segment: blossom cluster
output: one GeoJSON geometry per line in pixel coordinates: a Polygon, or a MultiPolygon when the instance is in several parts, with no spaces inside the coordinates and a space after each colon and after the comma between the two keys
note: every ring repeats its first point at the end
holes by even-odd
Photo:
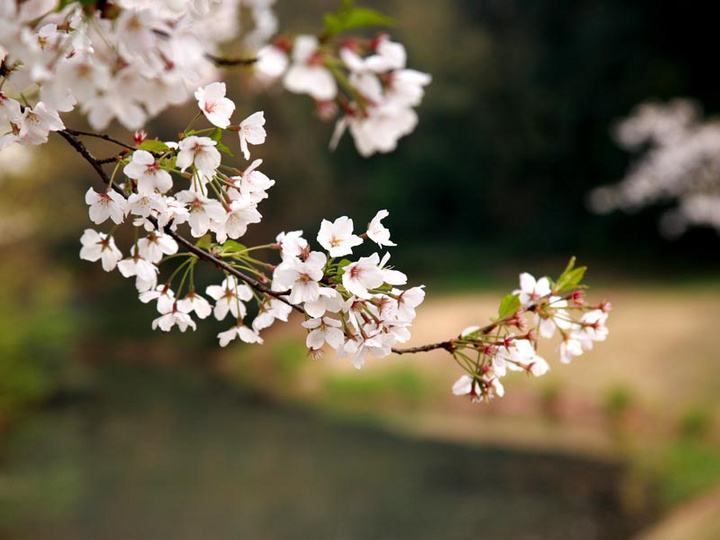
{"type": "MultiPolygon", "coordinates": [[[[212,58],[221,43],[235,38],[240,31],[241,7],[247,8],[254,22],[253,29],[244,36],[246,45],[254,50],[263,46],[276,31],[277,22],[271,8],[274,0],[120,0],[113,2],[72,2],[53,0],[0,0],[0,79],[4,95],[33,101],[40,112],[52,116],[78,108],[85,114],[94,129],[104,129],[114,118],[128,129],[137,129],[168,106],[185,103],[197,86],[216,78],[216,69],[212,58]]],[[[4,145],[14,140],[37,145],[42,137],[24,137],[15,129],[2,131],[4,145]]],[[[0,115],[3,124],[12,123],[17,118],[0,115]]]]}
{"type": "Polygon", "coordinates": [[[260,333],[278,320],[287,321],[293,307],[304,314],[308,351],[317,355],[325,345],[350,358],[359,368],[367,355],[387,356],[393,347],[410,339],[409,327],[424,296],[423,287],[403,289],[408,277],[388,265],[389,255],[375,252],[355,260],[347,259],[366,239],[375,244],[378,250],[395,246],[383,221],[389,213],[381,209],[360,235],[355,233],[353,220],[345,216],[321,224],[316,240],[321,249],[314,250],[299,230],[280,234],[273,243],[249,248],[237,242],[251,225],[263,219],[257,207],[275,182],[259,170],[262,160],[253,160],[244,172],[222,165],[223,133],[238,133],[237,143],[246,159],[251,158],[250,146],[264,143],[266,137],[264,113],[258,111],[238,124],[230,123],[236,105],[225,96],[225,84],[213,83],[195,91],[199,109],[213,127],[199,130],[187,130],[180,141],[163,142],[136,136],[137,149],[119,159],[115,172],[121,169],[126,178],[98,192],[90,188],[86,194],[90,220],[98,225],[111,221],[113,228],[127,221],[136,229],[135,240],[124,257],[112,234],[87,229],[82,236],[81,259],[100,262],[107,272],[117,268],[124,277],[134,278],[141,302],[155,301],[159,314],[152,327],[167,331],[176,326],[182,331],[196,328],[195,318],[235,319],[231,327],[217,336],[222,347],[237,338],[248,343],[261,343],[260,333]],[[195,286],[194,267],[199,259],[196,253],[180,250],[175,234],[182,228],[199,241],[195,243],[224,262],[222,283],[208,286],[202,295],[195,286]],[[181,261],[164,281],[159,278],[159,264],[170,258],[181,261]],[[277,264],[257,258],[262,251],[278,254],[277,264]]]}
{"type": "Polygon", "coordinates": [[[662,232],[671,236],[679,235],[690,226],[711,226],[720,232],[720,124],[717,120],[703,121],[698,105],[688,99],[677,99],[667,103],[643,103],[632,114],[618,125],[615,135],[619,145],[629,151],[643,150],[642,155],[619,185],[600,187],[591,193],[590,201],[592,209],[602,213],[617,209],[634,210],[657,202],[676,201],[677,205],[664,214],[661,223],[662,232]]]}
{"type": "Polygon", "coordinates": [[[399,139],[413,131],[419,119],[414,109],[422,102],[426,86],[432,81],[430,75],[407,67],[407,54],[404,46],[383,33],[372,40],[347,39],[337,43],[327,40],[323,41],[312,35],[299,35],[291,39],[282,37],[259,51],[255,69],[257,77],[266,82],[281,80],[284,87],[290,92],[309,95],[315,102],[319,117],[326,119],[338,118],[330,146],[335,148],[346,129],[350,132],[359,153],[364,156],[394,151],[399,139]]]}
{"type": "Polygon", "coordinates": [[[574,358],[592,349],[595,342],[604,341],[608,335],[607,320],[611,305],[607,302],[593,305],[587,303],[580,283],[585,271],[584,267],[574,268],[574,260],[556,282],[552,282],[548,277],[536,278],[527,273],[520,274],[520,288],[504,299],[496,321],[483,328],[476,326],[466,328],[457,338],[446,343],[444,347],[452,353],[459,366],[466,372],[454,384],[452,390],[455,395],[468,395],[474,402],[485,401],[505,394],[501,379],[510,372],[521,371],[537,377],[546,374],[550,368],[549,363],[538,353],[539,339],[550,339],[559,333],[560,341],[558,346],[560,363],[568,364],[574,358]]]}
{"type": "MultiPolygon", "coordinates": [[[[57,0],[0,0],[0,99],[33,107],[55,118],[78,107],[95,130],[103,130],[115,119],[129,130],[136,130],[169,106],[187,102],[195,88],[216,79],[219,46],[236,38],[243,28],[242,45],[248,63],[254,63],[254,75],[263,85],[280,79],[288,91],[313,97],[320,117],[327,120],[338,117],[331,144],[334,148],[345,131],[349,130],[362,156],[395,150],[399,139],[415,130],[418,120],[415,109],[421,102],[431,76],[406,67],[407,54],[403,45],[382,34],[373,39],[351,38],[339,40],[311,35],[281,36],[267,44],[277,31],[277,20],[272,9],[275,0],[119,0],[115,2],[64,2],[57,0]],[[253,24],[240,24],[248,16],[253,24]]],[[[15,141],[25,144],[41,144],[43,137],[24,137],[15,115],[0,114],[2,145],[15,141]]]]}

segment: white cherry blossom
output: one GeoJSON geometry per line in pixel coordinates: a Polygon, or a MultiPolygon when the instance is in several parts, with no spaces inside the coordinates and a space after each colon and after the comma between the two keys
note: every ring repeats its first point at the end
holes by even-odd
{"type": "Polygon", "coordinates": [[[520,301],[523,306],[527,306],[533,303],[539,299],[551,295],[551,289],[550,282],[547,277],[543,277],[537,280],[530,273],[522,273],[520,276],[520,289],[514,292],[518,294],[520,301]]]}
{"type": "Polygon", "coordinates": [[[176,325],[181,332],[185,332],[189,328],[196,329],[196,324],[188,314],[188,313],[183,310],[179,303],[176,302],[160,311],[161,316],[152,321],[152,328],[155,329],[159,328],[163,331],[168,332],[176,325]]]}
{"type": "Polygon", "coordinates": [[[319,101],[328,101],[334,99],[337,93],[337,84],[332,74],[323,64],[323,58],[319,48],[319,42],[315,36],[301,35],[295,39],[292,55],[293,63],[285,75],[284,80],[285,87],[291,92],[307,94],[319,101]]]}
{"type": "Polygon", "coordinates": [[[265,120],[263,111],[259,111],[254,113],[245,119],[240,123],[238,131],[241,149],[246,160],[250,160],[250,152],[248,144],[259,145],[264,143],[266,139],[265,120]]]}
{"type": "Polygon", "coordinates": [[[154,301],[156,302],[156,306],[159,313],[166,313],[171,310],[176,300],[174,291],[166,284],[164,284],[143,292],[139,293],[139,300],[144,303],[148,303],[154,301]]]}
{"type": "Polygon", "coordinates": [[[293,304],[316,301],[320,295],[320,287],[319,282],[324,274],[323,270],[327,261],[326,255],[319,252],[311,252],[305,260],[291,260],[284,262],[274,270],[272,286],[274,291],[281,292],[290,291],[288,297],[289,302],[293,304]]]}
{"type": "Polygon", "coordinates": [[[383,219],[389,216],[389,212],[384,209],[379,211],[378,211],[368,225],[367,236],[380,247],[388,246],[389,247],[396,246],[396,244],[390,240],[390,231],[382,223],[383,219]]]}
{"type": "Polygon", "coordinates": [[[33,108],[27,107],[24,112],[24,122],[25,130],[24,134],[19,140],[20,144],[37,145],[47,142],[49,132],[62,130],[65,127],[56,110],[49,108],[46,104],[41,101],[36,104],[33,108]]]}
{"type": "Polygon", "coordinates": [[[137,245],[138,251],[141,256],[152,263],[158,263],[166,255],[172,255],[178,252],[178,243],[170,236],[161,232],[151,231],[148,235],[138,240],[137,245]]]}
{"type": "Polygon", "coordinates": [[[321,226],[316,240],[326,249],[331,257],[338,257],[352,254],[352,248],[364,243],[361,237],[353,234],[353,220],[345,216],[337,218],[333,223],[327,220],[322,220],[321,226]]]}
{"type": "Polygon", "coordinates": [[[245,284],[239,284],[237,280],[234,276],[227,276],[221,285],[211,285],[206,288],[206,294],[215,300],[215,306],[213,310],[213,314],[217,320],[223,320],[230,312],[236,319],[241,319],[245,317],[246,309],[244,302],[249,301],[252,297],[252,290],[245,284]]]}
{"type": "Polygon", "coordinates": [[[257,332],[239,323],[226,331],[220,332],[217,336],[221,347],[226,347],[229,343],[238,338],[245,343],[252,344],[256,343],[261,344],[263,340],[257,332]]]}
{"type": "Polygon", "coordinates": [[[194,237],[198,238],[206,234],[213,224],[223,224],[226,220],[226,213],[221,203],[217,200],[206,197],[195,192],[186,190],[177,194],[176,199],[188,205],[189,209],[189,213],[188,222],[191,228],[191,233],[194,237]]]}
{"type": "Polygon", "coordinates": [[[136,249],[131,256],[132,257],[124,259],[118,263],[117,268],[124,277],[136,277],[136,287],[139,293],[152,289],[156,286],[158,270],[156,266],[149,261],[140,256],[136,249]]]}
{"type": "Polygon", "coordinates": [[[178,300],[178,306],[180,310],[188,314],[194,312],[198,318],[203,319],[207,318],[212,312],[212,306],[205,298],[193,290],[190,290],[184,299],[178,300]]]}
{"type": "Polygon", "coordinates": [[[224,242],[228,237],[234,239],[240,238],[246,233],[248,225],[261,222],[262,217],[254,203],[242,200],[234,200],[230,204],[223,222],[217,222],[219,226],[214,228],[218,242],[224,242]]]}
{"type": "Polygon", "coordinates": [[[257,332],[270,327],[277,320],[287,322],[291,312],[292,312],[292,308],[288,303],[276,298],[272,298],[262,305],[258,314],[253,321],[252,328],[257,332]]]}
{"type": "Polygon", "coordinates": [[[308,320],[302,323],[303,327],[309,330],[306,340],[306,346],[312,350],[320,350],[326,343],[336,350],[340,348],[344,342],[344,333],[341,329],[341,324],[339,320],[327,317],[323,317],[308,320]]]}

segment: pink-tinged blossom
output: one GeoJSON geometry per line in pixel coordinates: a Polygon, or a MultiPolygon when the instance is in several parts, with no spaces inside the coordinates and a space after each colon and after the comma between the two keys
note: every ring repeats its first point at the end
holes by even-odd
{"type": "Polygon", "coordinates": [[[343,348],[342,354],[350,356],[350,361],[356,369],[361,369],[368,355],[375,357],[384,357],[390,354],[391,348],[390,337],[377,334],[370,337],[361,339],[357,337],[346,341],[343,348]]]}
{"type": "Polygon", "coordinates": [[[262,164],[262,160],[258,159],[253,161],[249,167],[239,176],[232,177],[228,180],[233,183],[235,189],[228,189],[228,196],[233,200],[240,198],[247,200],[256,204],[268,197],[267,190],[275,185],[275,181],[271,179],[257,168],[262,164]]]}
{"type": "Polygon", "coordinates": [[[571,363],[573,357],[582,355],[584,351],[582,341],[571,335],[565,338],[560,345],[560,359],[561,363],[567,364],[571,363]]]}
{"type": "Polygon", "coordinates": [[[137,189],[140,194],[151,194],[156,191],[164,193],[170,190],[173,186],[172,178],[169,172],[161,168],[160,164],[150,152],[143,150],[137,150],[133,152],[131,161],[123,168],[124,174],[130,178],[136,180],[137,185],[137,189]]]}
{"type": "Polygon", "coordinates": [[[283,261],[295,258],[299,258],[305,252],[309,253],[309,246],[307,241],[303,237],[303,231],[291,231],[289,232],[283,232],[277,235],[276,242],[281,246],[281,253],[283,261]]]}
{"type": "Polygon", "coordinates": [[[526,370],[537,376],[541,376],[547,372],[549,367],[546,361],[536,353],[535,348],[529,340],[525,339],[514,339],[509,345],[500,347],[493,359],[493,368],[496,374],[501,377],[506,375],[507,370],[513,371],[526,370]]]}
{"type": "Polygon", "coordinates": [[[519,278],[520,282],[520,289],[515,291],[515,294],[518,294],[520,301],[523,306],[527,306],[534,303],[538,300],[551,294],[551,288],[549,279],[547,277],[543,277],[537,280],[530,273],[522,273],[519,278]]]}
{"type": "Polygon", "coordinates": [[[165,202],[161,196],[153,192],[148,193],[133,193],[128,197],[126,205],[126,212],[144,218],[146,218],[154,214],[164,215],[166,208],[165,202]]]}
{"type": "Polygon", "coordinates": [[[235,109],[235,104],[230,99],[226,98],[226,83],[216,82],[197,89],[194,95],[198,103],[200,109],[211,124],[223,129],[227,128],[230,124],[230,119],[235,109]]]}
{"type": "Polygon", "coordinates": [[[344,288],[349,292],[360,298],[368,299],[372,296],[370,291],[379,287],[384,284],[384,279],[383,272],[379,266],[379,255],[376,253],[368,257],[362,257],[358,261],[348,264],[344,269],[342,280],[344,288]]]}
{"type": "Polygon", "coordinates": [[[452,388],[452,393],[457,396],[469,396],[474,403],[478,403],[484,398],[491,398],[495,396],[501,397],[505,394],[504,387],[498,377],[491,376],[490,378],[477,379],[468,375],[463,375],[455,382],[452,388]]]}
{"type": "Polygon", "coordinates": [[[81,237],[81,241],[82,247],[80,253],[80,258],[87,261],[94,262],[101,260],[103,269],[107,272],[114,270],[118,263],[122,258],[122,254],[116,245],[113,237],[96,231],[92,229],[86,229],[81,237]]]}
{"type": "Polygon", "coordinates": [[[405,285],[407,282],[407,275],[401,272],[387,267],[390,258],[390,254],[386,252],[379,264],[379,267],[382,273],[384,283],[394,286],[405,285]]]}
{"type": "Polygon", "coordinates": [[[425,295],[424,286],[419,286],[411,288],[399,293],[397,303],[398,301],[398,315],[400,319],[411,321],[415,319],[416,313],[416,308],[424,301],[425,295]]]}
{"type": "Polygon", "coordinates": [[[189,136],[180,141],[176,164],[181,171],[184,171],[192,165],[194,165],[198,172],[205,176],[212,176],[220,165],[221,161],[221,156],[216,147],[217,143],[208,137],[189,136]]]}
{"type": "Polygon", "coordinates": [[[116,224],[121,224],[124,220],[124,215],[126,203],[126,199],[121,195],[113,191],[101,192],[96,192],[90,187],[85,196],[85,201],[89,206],[89,216],[91,221],[96,224],[100,224],[110,219],[116,224]]]}

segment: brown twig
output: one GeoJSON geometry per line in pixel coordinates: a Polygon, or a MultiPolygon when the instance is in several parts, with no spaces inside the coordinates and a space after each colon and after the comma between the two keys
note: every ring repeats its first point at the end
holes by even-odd
{"type": "Polygon", "coordinates": [[[248,58],[229,58],[223,57],[207,54],[207,58],[213,62],[216,66],[223,67],[245,66],[249,66],[253,65],[258,62],[258,57],[248,58]]]}
{"type": "Polygon", "coordinates": [[[64,132],[75,137],[83,136],[95,138],[107,141],[113,143],[122,147],[129,150],[136,150],[135,147],[113,138],[108,135],[104,134],[100,134],[92,132],[68,129],[66,128],[64,132]]]}
{"type": "Polygon", "coordinates": [[[448,352],[452,353],[454,349],[454,344],[453,340],[444,341],[420,346],[404,348],[393,348],[392,352],[399,355],[406,354],[413,354],[441,349],[445,350],[448,352]]]}

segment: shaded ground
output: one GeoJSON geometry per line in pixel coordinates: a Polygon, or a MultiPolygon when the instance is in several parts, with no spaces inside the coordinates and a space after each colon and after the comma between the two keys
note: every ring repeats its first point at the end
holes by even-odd
{"type": "Polygon", "coordinates": [[[682,506],[656,525],[637,537],[637,540],[672,540],[681,539],[704,540],[715,540],[720,538],[720,489],[687,504],[682,506]]]}
{"type": "Polygon", "coordinates": [[[0,536],[17,540],[168,538],[175,540],[203,538],[460,538],[625,538],[636,525],[622,511],[617,492],[621,469],[607,462],[555,455],[438,443],[406,438],[356,424],[343,424],[307,413],[248,402],[219,384],[203,380],[195,373],[182,380],[168,372],[138,368],[111,373],[101,385],[101,398],[39,415],[11,435],[0,476],[0,536]]]}

